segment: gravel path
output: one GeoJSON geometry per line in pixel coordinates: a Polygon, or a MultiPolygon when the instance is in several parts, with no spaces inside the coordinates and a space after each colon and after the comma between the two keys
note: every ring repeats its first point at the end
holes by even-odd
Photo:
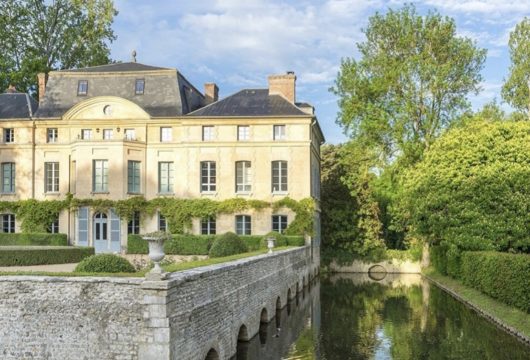
{"type": "Polygon", "coordinates": [[[24,271],[47,272],[71,272],[76,268],[77,263],[69,263],[67,264],[60,264],[44,265],[22,266],[16,266],[0,267],[0,272],[7,272],[24,271]]]}

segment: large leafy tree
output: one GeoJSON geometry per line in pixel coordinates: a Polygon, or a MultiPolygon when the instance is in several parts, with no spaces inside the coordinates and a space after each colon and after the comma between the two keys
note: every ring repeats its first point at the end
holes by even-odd
{"type": "Polygon", "coordinates": [[[2,0],[0,4],[0,79],[0,85],[3,90],[10,84],[14,84],[19,91],[27,91],[34,92],[36,88],[36,75],[40,72],[48,73],[50,70],[91,66],[105,64],[110,62],[110,52],[109,45],[115,38],[111,25],[117,12],[114,7],[112,0],[2,0]]]}
{"type": "Polygon", "coordinates": [[[390,10],[385,14],[377,13],[371,17],[365,30],[366,41],[358,44],[360,59],[350,58],[343,59],[338,77],[332,91],[339,96],[340,111],[337,121],[354,139],[363,138],[366,144],[377,150],[381,159],[391,163],[399,156],[409,157],[413,163],[420,157],[424,149],[429,147],[443,128],[469,108],[467,95],[478,91],[482,78],[480,74],[486,55],[486,50],[480,48],[470,39],[457,36],[454,20],[431,11],[425,16],[420,16],[413,5],[406,5],[398,10],[390,10]]]}
{"type": "Polygon", "coordinates": [[[516,27],[510,35],[509,44],[511,63],[509,75],[504,84],[502,90],[502,95],[503,99],[516,109],[526,120],[530,114],[530,92],[529,90],[530,84],[530,18],[525,17],[516,27]]]}

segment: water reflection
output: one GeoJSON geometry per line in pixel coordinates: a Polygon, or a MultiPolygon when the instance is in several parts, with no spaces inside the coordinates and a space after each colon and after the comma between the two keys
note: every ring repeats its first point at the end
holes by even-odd
{"type": "Polygon", "coordinates": [[[249,342],[239,344],[237,359],[309,359],[336,360],[361,359],[529,359],[529,348],[476,314],[435,286],[416,275],[401,275],[389,274],[380,281],[371,280],[367,275],[343,274],[333,276],[314,283],[311,290],[305,289],[289,306],[277,311],[276,316],[269,324],[263,324],[258,335],[249,342]]]}

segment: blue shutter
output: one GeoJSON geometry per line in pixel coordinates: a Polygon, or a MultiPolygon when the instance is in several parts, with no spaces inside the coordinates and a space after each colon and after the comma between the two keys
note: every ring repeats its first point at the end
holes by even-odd
{"type": "Polygon", "coordinates": [[[113,252],[121,252],[121,238],[120,234],[121,222],[119,217],[112,208],[110,211],[110,250],[113,252]]]}
{"type": "Polygon", "coordinates": [[[80,246],[88,246],[88,213],[89,215],[88,207],[82,207],[78,209],[78,223],[77,230],[78,228],[77,241],[77,245],[80,246]]]}

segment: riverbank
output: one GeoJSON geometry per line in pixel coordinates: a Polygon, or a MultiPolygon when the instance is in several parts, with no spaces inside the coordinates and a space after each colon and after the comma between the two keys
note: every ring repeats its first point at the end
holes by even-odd
{"type": "Polygon", "coordinates": [[[473,309],[482,316],[488,319],[497,325],[515,336],[520,340],[530,345],[530,315],[520,310],[497,301],[475,289],[466,286],[456,280],[449,277],[440,275],[431,271],[423,274],[427,278],[444,290],[473,309]]]}

